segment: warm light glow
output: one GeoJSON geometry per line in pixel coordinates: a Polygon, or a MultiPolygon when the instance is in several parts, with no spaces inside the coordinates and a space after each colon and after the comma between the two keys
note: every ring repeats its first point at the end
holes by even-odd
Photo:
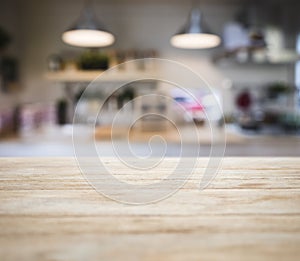
{"type": "Polygon", "coordinates": [[[174,35],[171,39],[170,41],[172,45],[178,48],[193,49],[199,49],[210,48],[218,46],[220,44],[221,40],[219,36],[212,34],[202,34],[198,33],[200,34],[184,34],[174,35]]]}
{"type": "Polygon", "coordinates": [[[66,43],[70,45],[81,47],[100,47],[107,46],[111,45],[114,41],[115,40],[114,36],[110,33],[102,31],[96,30],[86,30],[80,29],[82,30],[76,30],[68,31],[64,32],[62,36],[62,40],[66,43]]]}

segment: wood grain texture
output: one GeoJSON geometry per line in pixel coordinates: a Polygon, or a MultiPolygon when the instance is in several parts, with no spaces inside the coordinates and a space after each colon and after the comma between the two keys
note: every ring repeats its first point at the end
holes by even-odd
{"type": "MultiPolygon", "coordinates": [[[[299,260],[300,254],[300,163],[298,158],[225,158],[220,173],[207,189],[203,191],[198,190],[200,167],[183,188],[174,195],[158,203],[138,206],[124,205],[108,199],[95,191],[81,175],[73,158],[45,158],[35,159],[7,158],[0,160],[0,260],[153,260],[299,260]]],[[[114,159],[106,159],[117,170],[122,168],[114,159]]],[[[199,159],[199,166],[204,165],[207,159],[199,159]]]]}

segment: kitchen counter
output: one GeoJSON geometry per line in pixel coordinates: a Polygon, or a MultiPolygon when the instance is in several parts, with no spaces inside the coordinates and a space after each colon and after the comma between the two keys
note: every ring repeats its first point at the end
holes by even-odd
{"type": "MultiPolygon", "coordinates": [[[[64,126],[50,128],[28,133],[24,136],[7,138],[0,140],[0,157],[74,157],[74,151],[72,137],[73,128],[71,124],[64,126]]],[[[269,135],[243,134],[234,125],[226,126],[226,145],[225,156],[232,157],[240,156],[247,157],[273,156],[278,157],[300,157],[300,136],[286,135],[269,135]]],[[[134,137],[129,137],[133,151],[144,155],[148,153],[149,139],[155,135],[161,135],[168,144],[166,151],[166,157],[177,157],[180,155],[181,145],[180,141],[173,136],[171,132],[162,133],[150,132],[145,132],[141,134],[134,133],[134,137]]],[[[206,128],[199,127],[199,139],[197,143],[194,136],[190,134],[190,128],[182,128],[182,131],[185,136],[185,141],[184,146],[186,150],[185,156],[189,157],[194,156],[200,145],[199,156],[206,157],[210,155],[211,145],[209,133],[206,128]]],[[[115,153],[111,141],[98,139],[95,143],[98,150],[105,157],[114,157],[115,153]]],[[[132,156],[128,151],[128,140],[124,138],[114,139],[114,143],[119,149],[118,153],[126,157],[132,156]]],[[[90,150],[88,145],[91,141],[91,137],[85,134],[80,139],[82,151],[90,150]]],[[[156,143],[154,138],[151,143],[153,150],[153,157],[158,157],[161,155],[154,152],[160,151],[161,142],[156,143]]],[[[107,129],[102,135],[107,136],[107,129]]],[[[216,138],[216,145],[220,144],[216,138]]]]}
{"type": "MultiPolygon", "coordinates": [[[[157,203],[137,206],[121,204],[109,199],[98,193],[90,186],[81,174],[73,158],[1,158],[0,163],[0,260],[161,260],[299,260],[300,252],[300,163],[299,158],[224,158],[220,173],[207,189],[199,192],[198,185],[202,169],[197,169],[185,186],[172,196],[157,203]]],[[[205,157],[199,160],[200,166],[208,161],[205,157]]],[[[112,159],[106,159],[113,162],[117,172],[118,164],[112,159]]]]}

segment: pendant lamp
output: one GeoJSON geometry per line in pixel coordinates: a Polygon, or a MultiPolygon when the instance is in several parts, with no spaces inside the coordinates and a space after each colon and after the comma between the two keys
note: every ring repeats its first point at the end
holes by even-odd
{"type": "Polygon", "coordinates": [[[62,40],[67,44],[74,46],[81,47],[91,47],[89,48],[98,47],[102,47],[111,45],[115,40],[115,38],[111,32],[107,31],[104,27],[96,18],[90,4],[88,0],[78,20],[69,28],[64,32],[62,36],[62,40]]]}
{"type": "Polygon", "coordinates": [[[222,42],[219,36],[210,32],[206,27],[203,21],[203,18],[198,8],[194,8],[190,13],[188,22],[181,30],[170,39],[170,42],[174,47],[188,49],[199,49],[212,48],[217,46],[222,42]]]}

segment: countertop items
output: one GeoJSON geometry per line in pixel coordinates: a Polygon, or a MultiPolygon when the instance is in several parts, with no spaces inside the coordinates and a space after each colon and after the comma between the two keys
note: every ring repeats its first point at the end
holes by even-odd
{"type": "MultiPolygon", "coordinates": [[[[300,158],[225,158],[219,174],[206,190],[199,191],[198,187],[204,167],[198,168],[182,189],[172,196],[158,203],[138,206],[121,204],[109,199],[98,193],[90,186],[81,174],[74,158],[1,158],[0,163],[0,260],[298,260],[300,253],[300,158]]],[[[104,158],[115,168],[117,176],[121,166],[116,159],[104,158]]],[[[199,162],[199,166],[204,166],[208,159],[203,157],[199,162]]],[[[137,177],[128,172],[127,177],[133,182],[137,177]]]]}

